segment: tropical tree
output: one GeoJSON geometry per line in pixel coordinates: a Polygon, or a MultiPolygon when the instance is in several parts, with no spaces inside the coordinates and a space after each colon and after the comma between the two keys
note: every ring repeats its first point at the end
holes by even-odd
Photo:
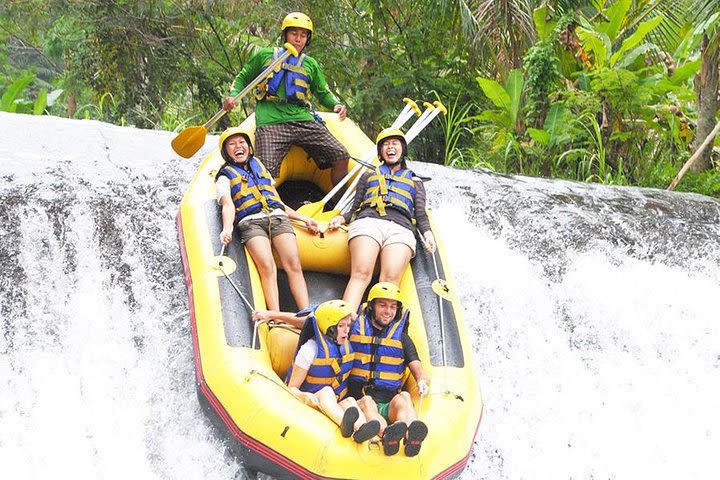
{"type": "MultiPolygon", "coordinates": [[[[718,98],[718,90],[720,62],[720,0],[695,0],[693,11],[699,23],[695,32],[701,34],[700,52],[702,60],[700,72],[695,83],[698,113],[696,135],[693,145],[694,148],[698,148],[713,129],[720,102],[718,98]]],[[[711,168],[711,149],[707,149],[690,167],[695,171],[704,171],[711,168]]]]}

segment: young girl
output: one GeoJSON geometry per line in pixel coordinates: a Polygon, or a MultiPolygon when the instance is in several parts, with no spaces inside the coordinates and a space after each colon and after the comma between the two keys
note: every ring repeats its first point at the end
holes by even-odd
{"type": "Polygon", "coordinates": [[[300,347],[297,351],[288,382],[291,392],[307,404],[315,405],[333,421],[340,426],[341,434],[346,438],[352,435],[354,441],[360,443],[370,439],[379,432],[380,423],[377,419],[367,422],[353,397],[347,397],[347,380],[353,365],[354,357],[348,338],[352,319],[354,313],[350,304],[340,300],[332,300],[323,303],[306,319],[299,341],[300,347]]]}
{"type": "Polygon", "coordinates": [[[219,144],[224,163],[216,176],[216,189],[222,209],[222,231],[219,238],[223,245],[229,245],[234,228],[239,232],[241,242],[245,245],[253,260],[260,276],[268,310],[279,310],[279,297],[277,281],[277,269],[272,253],[272,247],[276,249],[283,267],[288,276],[289,286],[299,310],[309,307],[307,287],[302,271],[297,243],[290,219],[302,220],[310,231],[317,232],[317,223],[312,219],[301,214],[283,204],[273,185],[273,180],[261,162],[255,158],[249,133],[238,127],[227,129],[220,137],[219,144]]]}
{"type": "Polygon", "coordinates": [[[329,222],[328,229],[333,230],[346,223],[350,223],[348,234],[351,260],[351,276],[342,299],[358,306],[367,287],[371,281],[376,261],[380,256],[380,268],[379,281],[399,285],[403,275],[411,259],[415,255],[416,243],[414,232],[416,227],[420,231],[425,248],[433,254],[435,247],[435,242],[425,208],[425,190],[422,181],[406,166],[407,145],[404,135],[400,129],[388,128],[379,133],[376,140],[377,150],[381,163],[373,172],[366,172],[361,176],[351,210],[344,215],[338,215],[329,222]]]}

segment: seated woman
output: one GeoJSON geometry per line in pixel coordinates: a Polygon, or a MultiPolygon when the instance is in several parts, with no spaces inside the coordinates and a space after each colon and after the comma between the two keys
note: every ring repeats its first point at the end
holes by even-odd
{"type": "Polygon", "coordinates": [[[350,324],[354,315],[352,307],[346,302],[339,300],[330,300],[319,305],[311,315],[307,317],[301,333],[298,350],[287,383],[292,393],[307,404],[318,406],[322,412],[340,427],[342,436],[346,438],[352,435],[355,442],[361,443],[375,436],[380,431],[380,423],[377,419],[367,422],[354,397],[347,397],[348,378],[354,362],[354,356],[349,341],[350,324]]]}
{"type": "Polygon", "coordinates": [[[435,250],[435,242],[425,208],[425,191],[422,181],[406,166],[407,145],[404,135],[400,129],[388,128],[380,132],[376,140],[377,150],[381,163],[374,171],[364,173],[359,180],[352,208],[348,213],[334,217],[327,227],[332,231],[349,222],[349,246],[351,258],[351,275],[342,299],[357,307],[360,303],[363,295],[372,278],[376,260],[380,256],[380,267],[379,282],[388,282],[398,285],[416,249],[413,220],[421,234],[426,249],[433,254],[435,250]]]}
{"type": "Polygon", "coordinates": [[[309,306],[307,287],[302,271],[296,239],[289,219],[302,220],[310,231],[317,232],[317,223],[311,218],[301,215],[283,203],[273,185],[273,179],[262,164],[253,155],[253,148],[249,133],[238,127],[227,129],[220,137],[219,142],[221,154],[225,162],[216,176],[216,190],[222,209],[222,229],[219,242],[227,246],[232,238],[233,229],[237,229],[241,240],[252,257],[260,276],[267,307],[271,310],[279,310],[279,297],[277,281],[277,268],[271,251],[274,245],[288,278],[289,286],[298,308],[303,309],[309,306]]]}

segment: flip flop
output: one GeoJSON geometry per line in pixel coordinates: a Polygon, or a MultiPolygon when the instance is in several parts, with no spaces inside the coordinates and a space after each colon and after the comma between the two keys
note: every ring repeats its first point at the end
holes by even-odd
{"type": "Polygon", "coordinates": [[[359,412],[356,406],[351,406],[344,412],[340,427],[342,436],[346,438],[350,437],[353,433],[354,428],[354,424],[359,417],[359,412]]]}
{"type": "Polygon", "coordinates": [[[389,456],[394,455],[399,451],[400,445],[400,440],[404,438],[407,430],[407,426],[405,422],[398,421],[387,427],[383,434],[382,441],[385,455],[389,456]]]}
{"type": "Polygon", "coordinates": [[[409,426],[407,430],[407,437],[405,441],[405,455],[409,457],[416,456],[419,452],[423,441],[426,437],[428,433],[428,428],[426,424],[419,420],[414,420],[409,426]]]}
{"type": "Polygon", "coordinates": [[[353,435],[353,440],[358,443],[364,442],[377,435],[380,429],[380,422],[377,420],[372,420],[362,425],[353,435]]]}

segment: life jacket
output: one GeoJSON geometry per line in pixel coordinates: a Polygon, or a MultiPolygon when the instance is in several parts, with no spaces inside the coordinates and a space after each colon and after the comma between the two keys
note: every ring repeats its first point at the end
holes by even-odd
{"type": "Polygon", "coordinates": [[[399,392],[402,386],[403,376],[405,370],[404,353],[401,338],[408,321],[409,310],[403,309],[400,316],[387,326],[379,336],[375,336],[370,317],[371,309],[365,304],[361,307],[363,313],[353,325],[350,335],[350,342],[355,354],[355,359],[350,376],[350,381],[357,381],[376,388],[399,392]]]}
{"type": "Polygon", "coordinates": [[[414,215],[414,210],[415,188],[413,179],[414,173],[410,170],[406,168],[401,168],[393,173],[385,163],[381,163],[367,179],[367,189],[362,203],[361,208],[368,206],[376,209],[382,217],[386,215],[385,208],[388,207],[397,209],[412,220],[414,215]]]}
{"type": "MultiPolygon", "coordinates": [[[[285,82],[285,100],[291,102],[305,104],[308,100],[308,92],[310,79],[306,69],[302,66],[307,55],[301,54],[296,57],[292,56],[288,57],[282,64],[276,67],[274,72],[265,80],[259,84],[255,92],[255,96],[257,100],[265,99],[272,100],[278,100],[278,92],[283,81],[285,82]]],[[[267,68],[270,64],[284,53],[284,49],[278,47],[274,49],[274,55],[265,63],[264,68],[267,68]]]]}
{"type": "Polygon", "coordinates": [[[222,167],[218,174],[229,177],[231,197],[235,206],[235,218],[236,222],[249,215],[263,211],[267,213],[277,208],[284,209],[284,205],[272,187],[272,178],[263,165],[252,156],[248,161],[248,170],[241,166],[227,163],[222,167]]]}
{"type": "MultiPolygon", "coordinates": [[[[312,325],[317,346],[317,356],[309,368],[305,380],[299,389],[305,392],[315,393],[326,386],[331,386],[339,400],[344,398],[347,393],[349,375],[353,365],[354,355],[349,339],[341,345],[337,344],[325,334],[320,331],[314,316],[310,314],[305,321],[304,330],[308,324],[312,325]]],[[[288,372],[288,380],[292,372],[288,372]]]]}

